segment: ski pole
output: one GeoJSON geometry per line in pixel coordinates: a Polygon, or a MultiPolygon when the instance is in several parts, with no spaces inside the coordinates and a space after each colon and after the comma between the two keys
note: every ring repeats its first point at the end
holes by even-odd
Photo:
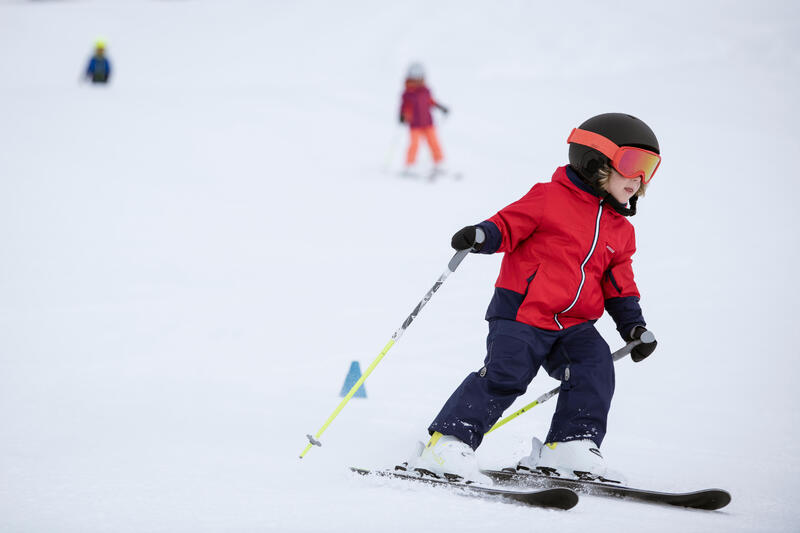
{"type": "MultiPolygon", "coordinates": [[[[529,404],[494,424],[486,433],[486,435],[504,425],[534,407],[548,400],[559,393],[560,387],[559,386],[542,395],[529,404]]],[[[643,342],[648,343],[655,341],[653,333],[649,331],[645,331],[642,335],[641,339],[632,341],[612,354],[612,359],[614,362],[628,355],[634,347],[643,342]]]]}
{"type": "Polygon", "coordinates": [[[372,362],[358,381],[352,387],[324,424],[315,435],[307,434],[309,443],[299,456],[301,460],[313,446],[321,446],[319,439],[323,433],[344,407],[390,349],[397,342],[419,313],[451,273],[453,273],[462,261],[471,250],[460,250],[451,258],[446,269],[441,275],[436,282],[401,325],[399,329],[395,331],[391,338],[380,353],[372,362]]]}
{"type": "Polygon", "coordinates": [[[385,173],[389,171],[397,147],[401,138],[401,134],[404,129],[403,127],[397,127],[392,137],[391,143],[388,148],[383,162],[383,172],[385,173]]]}

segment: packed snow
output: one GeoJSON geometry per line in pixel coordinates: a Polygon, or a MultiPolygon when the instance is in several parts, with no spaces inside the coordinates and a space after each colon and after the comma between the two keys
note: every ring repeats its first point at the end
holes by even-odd
{"type": "MultiPolygon", "coordinates": [[[[800,3],[786,1],[556,2],[161,0],[0,1],[0,532],[438,531],[798,531],[800,483],[796,327],[800,233],[796,215],[800,61],[800,3]],[[489,217],[566,163],[568,132],[591,115],[612,111],[628,112],[645,120],[659,136],[664,160],[634,218],[639,249],[634,264],[647,323],[659,340],[658,350],[642,363],[621,360],[603,455],[633,485],[664,490],[728,488],[734,500],[723,511],[705,512],[584,496],[571,511],[554,511],[468,498],[432,488],[356,477],[346,467],[386,468],[407,458],[452,390],[484,361],[485,313],[502,256],[468,256],[366,381],[367,399],[352,399],[303,460],[297,457],[340,401],[339,392],[352,360],[366,368],[448,264],[452,232],[489,217]],[[432,93],[453,111],[437,120],[448,169],[464,178],[431,181],[400,177],[407,133],[396,121],[404,70],[415,59],[425,64],[432,93]],[[80,82],[96,38],[106,39],[114,73],[107,88],[80,82]]],[[[540,405],[487,437],[477,454],[484,467],[504,467],[527,453],[531,436],[545,436],[555,404],[540,405]]],[[[541,372],[515,410],[558,383],[541,372]]],[[[613,349],[623,345],[607,316],[597,324],[613,349]]]]}

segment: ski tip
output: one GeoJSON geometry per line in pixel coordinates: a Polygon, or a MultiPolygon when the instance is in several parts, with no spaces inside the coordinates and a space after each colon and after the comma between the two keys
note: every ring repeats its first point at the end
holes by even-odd
{"type": "Polygon", "coordinates": [[[540,499],[540,503],[553,507],[565,510],[575,507],[579,502],[579,495],[570,489],[564,488],[553,488],[545,491],[546,495],[540,499]]]}
{"type": "Polygon", "coordinates": [[[703,497],[699,503],[690,506],[693,508],[705,510],[717,510],[727,506],[732,500],[731,494],[727,491],[722,489],[709,489],[701,493],[703,497]]]}

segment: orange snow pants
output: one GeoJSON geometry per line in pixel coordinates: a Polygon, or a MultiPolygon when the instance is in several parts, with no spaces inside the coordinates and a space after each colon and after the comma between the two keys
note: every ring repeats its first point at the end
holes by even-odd
{"type": "Polygon", "coordinates": [[[420,128],[410,128],[410,142],[407,153],[406,164],[410,165],[415,162],[420,140],[420,138],[424,137],[431,151],[435,165],[439,163],[443,160],[443,154],[437,137],[434,125],[420,128]]]}

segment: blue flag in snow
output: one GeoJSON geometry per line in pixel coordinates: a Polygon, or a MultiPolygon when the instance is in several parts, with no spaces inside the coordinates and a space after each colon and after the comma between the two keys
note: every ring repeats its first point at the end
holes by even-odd
{"type": "MultiPolygon", "coordinates": [[[[347,374],[342,388],[340,394],[341,397],[346,396],[350,390],[361,377],[362,375],[358,361],[353,361],[347,374]]],[[[365,398],[367,397],[364,384],[362,384],[354,394],[353,398],[365,398]]]]}

